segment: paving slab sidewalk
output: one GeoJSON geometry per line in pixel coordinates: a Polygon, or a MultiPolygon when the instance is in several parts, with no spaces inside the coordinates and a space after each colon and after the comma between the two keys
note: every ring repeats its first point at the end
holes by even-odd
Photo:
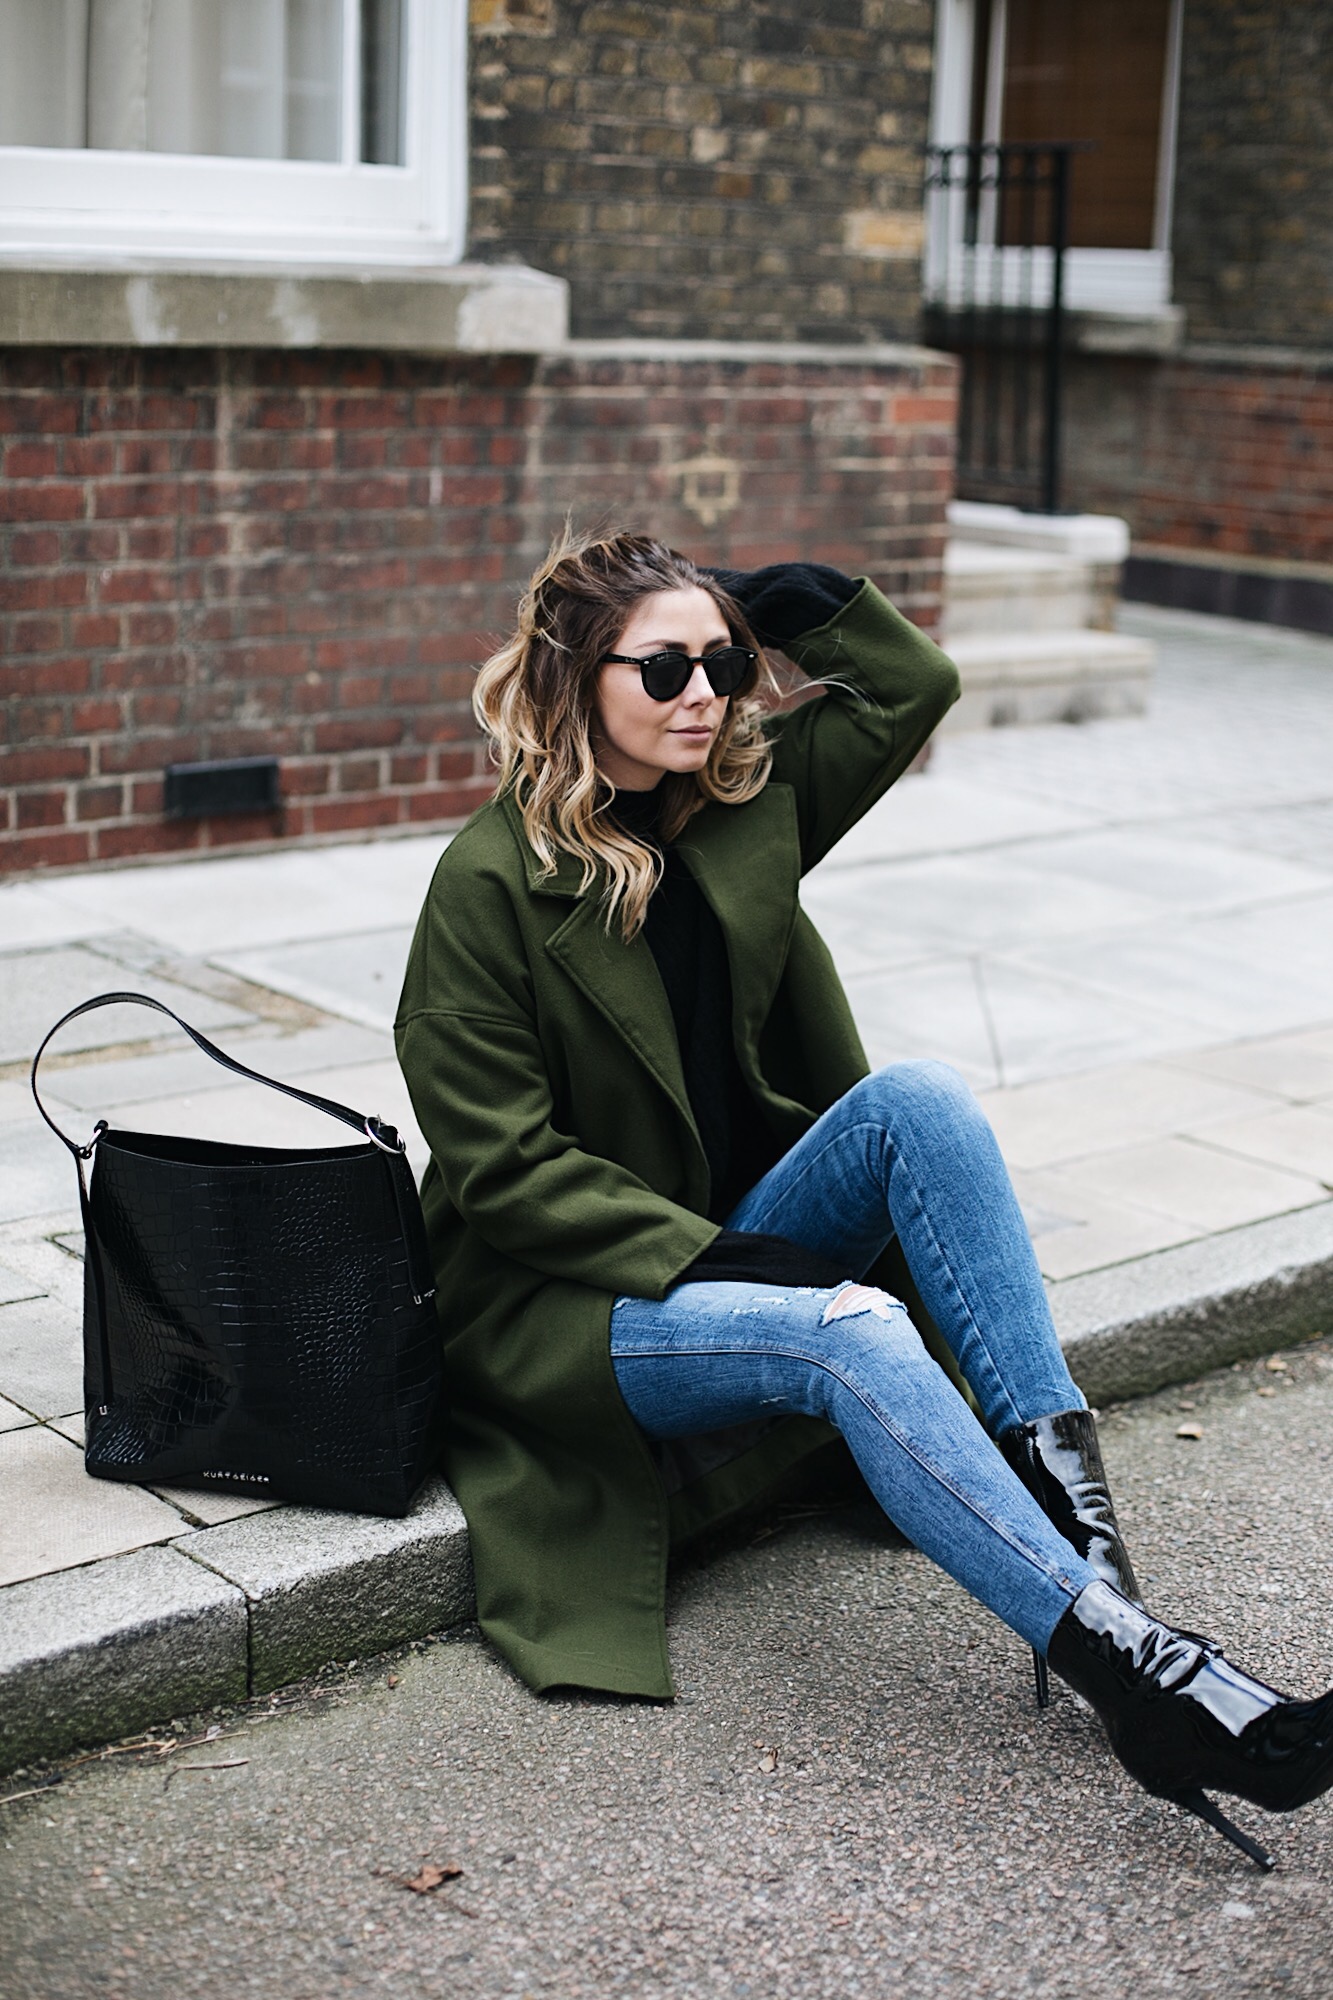
{"type": "MultiPolygon", "coordinates": [[[[954,1062],[981,1093],[1016,1179],[1074,1372],[1096,1402],[1131,1396],[1328,1327],[1333,1299],[1333,641],[1139,608],[1123,622],[1157,641],[1161,666],[1150,716],[943,738],[928,772],[901,783],[810,878],[805,899],[844,973],[873,1063],[933,1054],[954,1062]]],[[[24,1068],[39,1035],[65,1006],[108,988],[152,992],[248,1061],[396,1122],[419,1169],[426,1157],[393,1058],[390,1025],[411,928],[443,840],[434,836],[39,878],[0,886],[0,1615],[0,1767],[155,1720],[185,1703],[229,1699],[240,1678],[253,1690],[469,1615],[467,1529],[446,1487],[433,1484],[407,1521],[378,1523],[219,1495],[134,1489],[89,1481],[81,1469],[81,1236],[71,1161],[33,1113],[24,1068]]],[[[327,1120],[208,1064],[159,1015],[116,1007],[75,1023],[49,1066],[51,1112],[77,1134],[105,1114],[133,1127],[283,1143],[328,1141],[327,1120]]]]}

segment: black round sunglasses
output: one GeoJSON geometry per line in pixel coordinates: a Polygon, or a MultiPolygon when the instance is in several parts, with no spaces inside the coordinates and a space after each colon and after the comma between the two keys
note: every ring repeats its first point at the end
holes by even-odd
{"type": "Polygon", "coordinates": [[[700,656],[691,656],[679,649],[665,650],[643,658],[618,655],[604,655],[604,662],[632,665],[639,668],[645,692],[655,701],[664,702],[677,697],[688,685],[695,665],[702,664],[715,696],[730,696],[740,687],[759,656],[745,647],[726,646],[700,656]]]}

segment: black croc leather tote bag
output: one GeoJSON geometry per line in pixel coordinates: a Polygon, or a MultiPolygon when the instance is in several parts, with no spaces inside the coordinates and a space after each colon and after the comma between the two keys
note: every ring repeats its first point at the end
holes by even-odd
{"type": "Polygon", "coordinates": [[[426,1236],[415,1182],[397,1131],[374,1118],[259,1074],[223,1053],[164,1005],[144,995],[115,991],[70,1010],[48,1033],[32,1063],[32,1085],[39,1111],[76,1160],[86,1235],[84,1337],[87,1471],[100,1478],[257,1495],[329,1508],[401,1517],[437,1458],[443,1414],[442,1350],[426,1236]],[[178,1023],[202,1051],[238,1075],[280,1091],[356,1130],[358,1142],[325,1150],[227,1144],[114,1129],[99,1120],[89,1144],[80,1147],[56,1127],[37,1094],[37,1066],[53,1035],[82,1013],[126,1001],[152,1007],[178,1023]]]}

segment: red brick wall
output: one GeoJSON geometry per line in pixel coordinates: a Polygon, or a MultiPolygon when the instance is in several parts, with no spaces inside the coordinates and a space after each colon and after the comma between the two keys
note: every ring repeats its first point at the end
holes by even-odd
{"type": "Polygon", "coordinates": [[[1136,542],[1229,554],[1321,563],[1333,563],[1333,365],[1314,357],[1299,365],[1200,358],[1187,354],[1167,361],[1073,357],[1068,375],[1066,464],[1068,506],[1126,516],[1136,542]]]}
{"type": "Polygon", "coordinates": [[[954,364],[912,349],[766,358],[754,348],[692,356],[665,348],[614,356],[587,346],[546,362],[274,353],[15,351],[0,357],[0,631],[5,700],[0,755],[0,871],[460,819],[489,793],[490,779],[468,706],[473,667],[510,624],[517,588],[568,508],[581,523],[611,517],[650,527],[702,557],[742,566],[802,555],[869,572],[925,627],[937,620],[945,509],[952,484],[954,364]],[[261,754],[280,757],[284,801],[279,813],[172,823],[161,814],[166,764],[261,754]]]}

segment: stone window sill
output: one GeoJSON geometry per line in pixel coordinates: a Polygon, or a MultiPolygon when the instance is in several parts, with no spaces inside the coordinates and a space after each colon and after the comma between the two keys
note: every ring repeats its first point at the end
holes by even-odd
{"type": "Polygon", "coordinates": [[[34,262],[0,264],[0,345],[406,350],[423,353],[539,353],[560,348],[568,335],[568,287],[566,282],[523,265],[458,264],[434,269],[328,267],[275,270],[229,266],[170,265],[146,260],[112,269],[41,268],[34,262]]]}

